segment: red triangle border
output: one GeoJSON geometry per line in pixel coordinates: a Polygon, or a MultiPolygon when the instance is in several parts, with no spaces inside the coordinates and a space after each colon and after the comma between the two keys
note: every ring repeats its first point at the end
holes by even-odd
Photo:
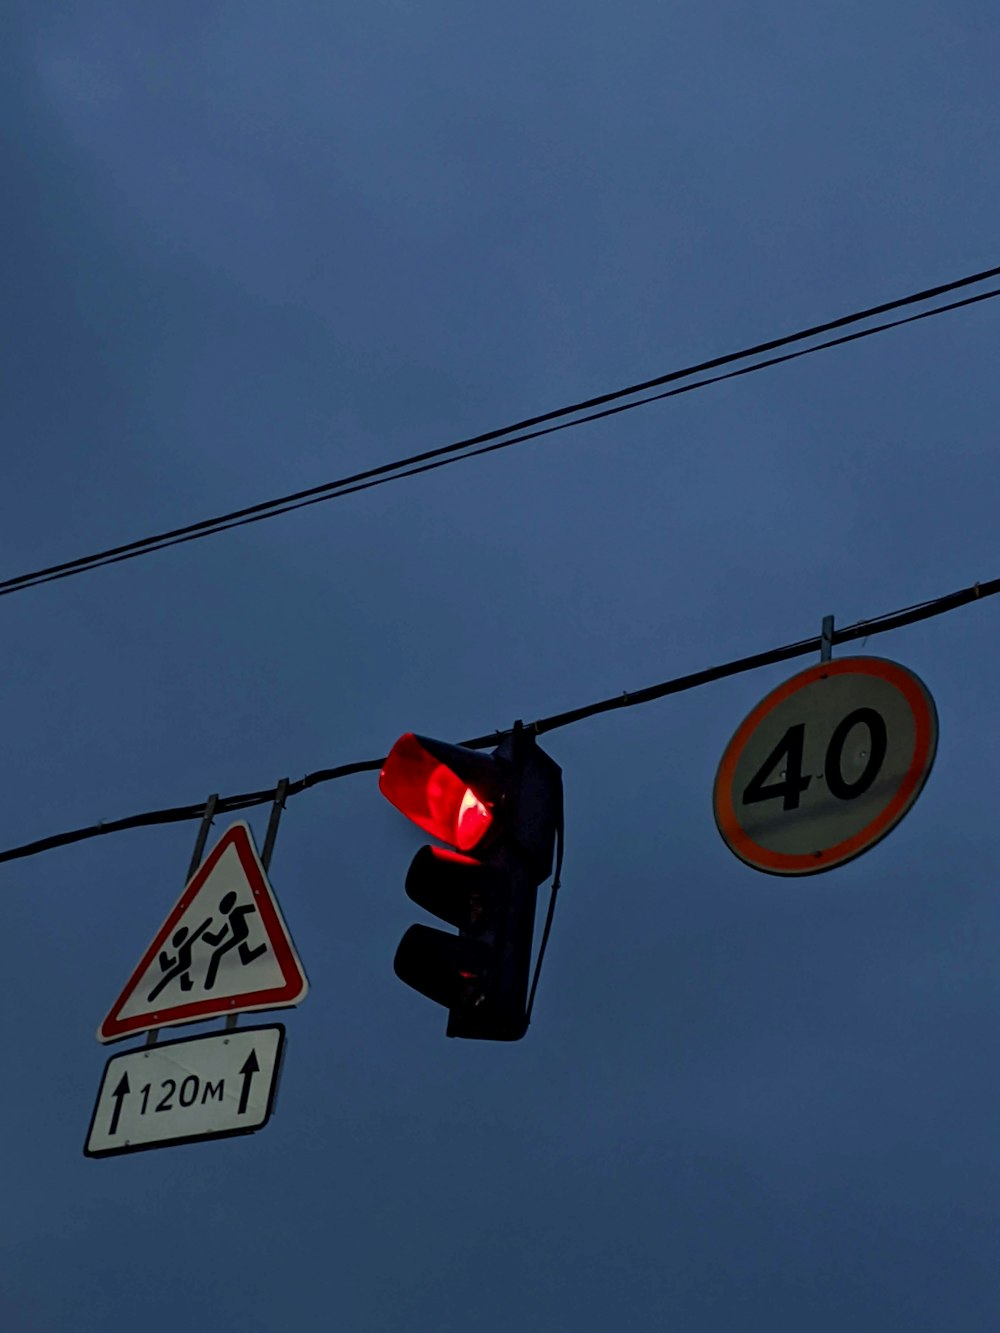
{"type": "Polygon", "coordinates": [[[198,869],[126,983],[122,991],[98,1029],[98,1040],[111,1043],[138,1032],[253,1010],[290,1006],[298,1003],[308,991],[308,982],[254,846],[249,826],[241,820],[227,829],[198,869]],[[117,1017],[131,997],[161,948],[227,849],[235,846],[269,944],[272,949],[284,980],[281,986],[242,994],[198,1000],[123,1019],[117,1017]]]}

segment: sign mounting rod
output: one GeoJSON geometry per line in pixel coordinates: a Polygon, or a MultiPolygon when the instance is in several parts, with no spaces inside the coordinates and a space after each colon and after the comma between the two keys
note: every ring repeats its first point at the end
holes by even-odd
{"type": "MultiPolygon", "coordinates": [[[[219,793],[213,793],[207,798],[189,866],[186,882],[190,881],[194,876],[202,861],[209,833],[211,829],[219,799],[219,793]]],[[[158,1029],[152,1028],[147,1032],[145,1046],[152,1046],[156,1044],[158,1037],[158,1029]]]]}
{"type": "MultiPolygon", "coordinates": [[[[260,861],[266,873],[269,868],[271,859],[281,817],[286,802],[289,779],[285,777],[278,781],[271,809],[260,861]]],[[[236,1029],[238,1022],[238,1014],[234,1013],[226,1016],[225,1023],[225,1030],[236,1029]]]]}
{"type": "Polygon", "coordinates": [[[831,661],[832,653],[834,626],[834,615],[823,616],[821,631],[821,639],[820,662],[831,661]]]}

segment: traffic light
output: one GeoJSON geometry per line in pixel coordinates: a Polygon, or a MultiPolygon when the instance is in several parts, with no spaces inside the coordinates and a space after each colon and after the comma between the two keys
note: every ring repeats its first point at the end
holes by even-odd
{"type": "Polygon", "coordinates": [[[556,837],[562,833],[562,783],[560,767],[539,748],[519,723],[491,755],[409,733],[400,738],[389,753],[378,782],[383,795],[417,825],[450,847],[425,846],[415,855],[404,886],[410,899],[458,929],[459,935],[416,924],[406,932],[395,954],[394,969],[401,980],[449,1010],[447,1036],[514,1041],[524,1036],[537,888],[551,875],[556,837]]]}

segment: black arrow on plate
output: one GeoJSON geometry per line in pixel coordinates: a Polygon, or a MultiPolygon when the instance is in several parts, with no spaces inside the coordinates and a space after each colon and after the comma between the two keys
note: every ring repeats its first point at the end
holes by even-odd
{"type": "Polygon", "coordinates": [[[116,1133],[120,1118],[123,1102],[130,1089],[127,1072],[124,1072],[117,1086],[112,1093],[115,1103],[108,1132],[110,1137],[116,1133]]]}
{"type": "Polygon", "coordinates": [[[243,1076],[243,1082],[240,1095],[240,1099],[237,1113],[241,1115],[246,1111],[249,1099],[251,1083],[254,1075],[260,1068],[256,1055],[255,1049],[252,1049],[249,1055],[239,1071],[243,1076]]]}

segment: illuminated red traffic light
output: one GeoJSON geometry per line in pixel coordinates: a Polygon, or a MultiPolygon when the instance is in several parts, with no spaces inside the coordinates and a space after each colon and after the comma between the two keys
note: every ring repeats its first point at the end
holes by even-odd
{"type": "Polygon", "coordinates": [[[479,1040],[517,1041],[525,1035],[529,1018],[528,995],[537,889],[552,873],[556,840],[562,829],[562,782],[560,769],[518,722],[490,754],[408,732],[393,745],[378,780],[382,794],[416,825],[450,846],[424,846],[414,857],[406,877],[406,894],[420,907],[459,930],[457,936],[419,923],[407,929],[395,953],[394,970],[403,982],[449,1010],[447,1036],[479,1040]]]}
{"type": "Polygon", "coordinates": [[[487,782],[477,783],[478,791],[443,760],[451,757],[449,751],[460,757],[470,756],[462,766],[467,767],[470,760],[480,767],[491,762],[470,751],[462,751],[460,747],[441,745],[407,733],[392,747],[379,778],[380,789],[389,801],[417,825],[433,836],[466,852],[479,845],[492,825],[494,816],[487,782]],[[432,745],[441,753],[433,754],[428,745],[432,745]]]}

